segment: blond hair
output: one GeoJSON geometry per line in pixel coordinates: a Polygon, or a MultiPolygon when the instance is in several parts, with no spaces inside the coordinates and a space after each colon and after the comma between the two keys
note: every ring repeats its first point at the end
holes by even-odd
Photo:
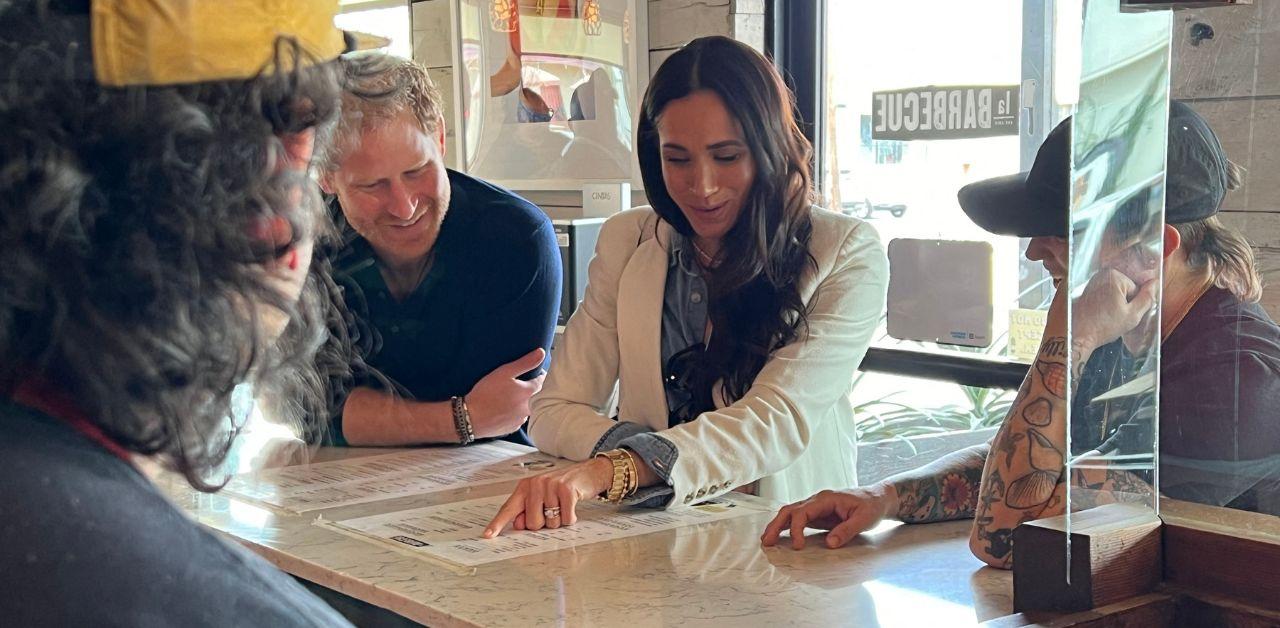
{"type": "Polygon", "coordinates": [[[414,61],[378,52],[355,55],[346,60],[349,66],[359,66],[358,79],[350,81],[342,96],[342,111],[331,141],[332,146],[324,161],[324,170],[337,170],[346,154],[357,145],[362,134],[394,118],[405,111],[410,111],[425,132],[436,133],[443,122],[441,95],[424,66],[414,61]]]}

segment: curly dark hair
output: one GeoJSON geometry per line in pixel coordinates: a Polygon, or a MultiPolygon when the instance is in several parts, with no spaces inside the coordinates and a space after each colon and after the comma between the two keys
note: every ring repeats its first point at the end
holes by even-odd
{"type": "MultiPolygon", "coordinates": [[[[72,35],[38,47],[0,44],[0,129],[0,309],[0,395],[33,377],[67,391],[96,425],[126,449],[164,461],[203,491],[218,488],[206,477],[225,457],[240,427],[229,419],[231,391],[242,382],[270,392],[298,423],[329,414],[326,382],[349,367],[340,303],[325,259],[314,258],[300,299],[285,296],[266,271],[269,264],[297,245],[333,234],[315,184],[307,175],[274,167],[284,154],[281,136],[329,126],[336,115],[343,72],[338,63],[315,63],[294,41],[282,37],[273,58],[256,78],[165,87],[106,88],[85,80],[72,66],[88,40],[72,35]],[[270,307],[289,315],[288,326],[277,339],[264,335],[261,316],[270,307]],[[282,219],[292,228],[286,243],[260,237],[261,224],[282,219]]],[[[0,6],[0,25],[12,12],[48,10],[45,2],[0,6]]],[[[322,425],[301,425],[301,431],[312,437],[322,425]]]]}
{"type": "Polygon", "coordinates": [[[810,168],[812,148],[795,119],[793,96],[774,66],[762,55],[741,42],[717,35],[694,40],[666,59],[650,81],[642,106],[637,132],[638,158],[647,197],[659,216],[687,238],[695,235],[691,226],[667,190],[663,177],[657,123],[667,105],[696,91],[709,90],[716,94],[741,126],[756,168],[754,183],[736,224],[726,233],[722,245],[722,262],[708,278],[710,320],[716,330],[710,345],[694,367],[692,390],[701,407],[709,407],[711,387],[720,380],[724,397],[731,402],[743,397],[773,351],[798,339],[807,327],[807,310],[799,291],[798,282],[806,267],[815,264],[808,250],[812,232],[811,209],[815,196],[810,168]]]}

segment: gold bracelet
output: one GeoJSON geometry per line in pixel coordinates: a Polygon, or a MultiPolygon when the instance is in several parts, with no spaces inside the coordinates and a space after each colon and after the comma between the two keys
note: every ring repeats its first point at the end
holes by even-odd
{"type": "Polygon", "coordinates": [[[628,470],[628,483],[624,493],[624,497],[628,497],[634,495],[637,491],[639,487],[639,483],[638,464],[636,460],[636,455],[629,449],[622,448],[621,451],[626,455],[628,470]]]}
{"type": "Polygon", "coordinates": [[[629,459],[623,450],[616,449],[596,454],[597,457],[606,457],[612,464],[612,477],[611,484],[605,494],[604,499],[615,504],[620,503],[626,494],[626,490],[632,481],[628,476],[630,472],[628,465],[629,459]]]}

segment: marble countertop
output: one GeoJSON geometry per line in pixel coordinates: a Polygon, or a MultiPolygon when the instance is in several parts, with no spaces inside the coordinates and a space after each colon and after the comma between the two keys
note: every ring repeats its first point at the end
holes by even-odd
{"type": "MultiPolygon", "coordinates": [[[[758,538],[770,515],[761,514],[504,561],[465,572],[397,552],[314,525],[315,518],[342,519],[510,492],[510,482],[295,515],[282,515],[220,495],[202,494],[171,478],[160,484],[173,500],[204,525],[227,534],[287,572],[431,626],[682,626],[946,626],[971,625],[1012,613],[1012,574],[983,566],[967,549],[968,521],[921,525],[885,524],[836,551],[827,549],[816,532],[805,550],[760,547],[758,538]]],[[[320,450],[320,459],[389,453],[394,450],[320,450]]]]}

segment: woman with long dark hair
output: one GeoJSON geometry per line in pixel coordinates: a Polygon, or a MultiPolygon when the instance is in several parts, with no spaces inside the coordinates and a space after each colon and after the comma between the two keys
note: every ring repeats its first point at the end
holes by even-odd
{"type": "Polygon", "coordinates": [[[726,37],[696,39],[666,60],[654,76],[644,99],[638,130],[639,163],[652,208],[636,208],[608,219],[600,234],[584,301],[570,320],[544,388],[533,401],[529,435],[542,451],[586,462],[521,482],[485,532],[490,537],[512,522],[520,530],[573,524],[577,501],[604,493],[611,501],[659,507],[702,501],[736,488],[776,499],[788,499],[853,479],[853,409],[848,399],[853,375],[868,346],[884,304],[888,268],[876,232],[863,222],[815,207],[809,165],[812,149],[795,121],[791,96],[776,69],[758,52],[726,37]]]}

